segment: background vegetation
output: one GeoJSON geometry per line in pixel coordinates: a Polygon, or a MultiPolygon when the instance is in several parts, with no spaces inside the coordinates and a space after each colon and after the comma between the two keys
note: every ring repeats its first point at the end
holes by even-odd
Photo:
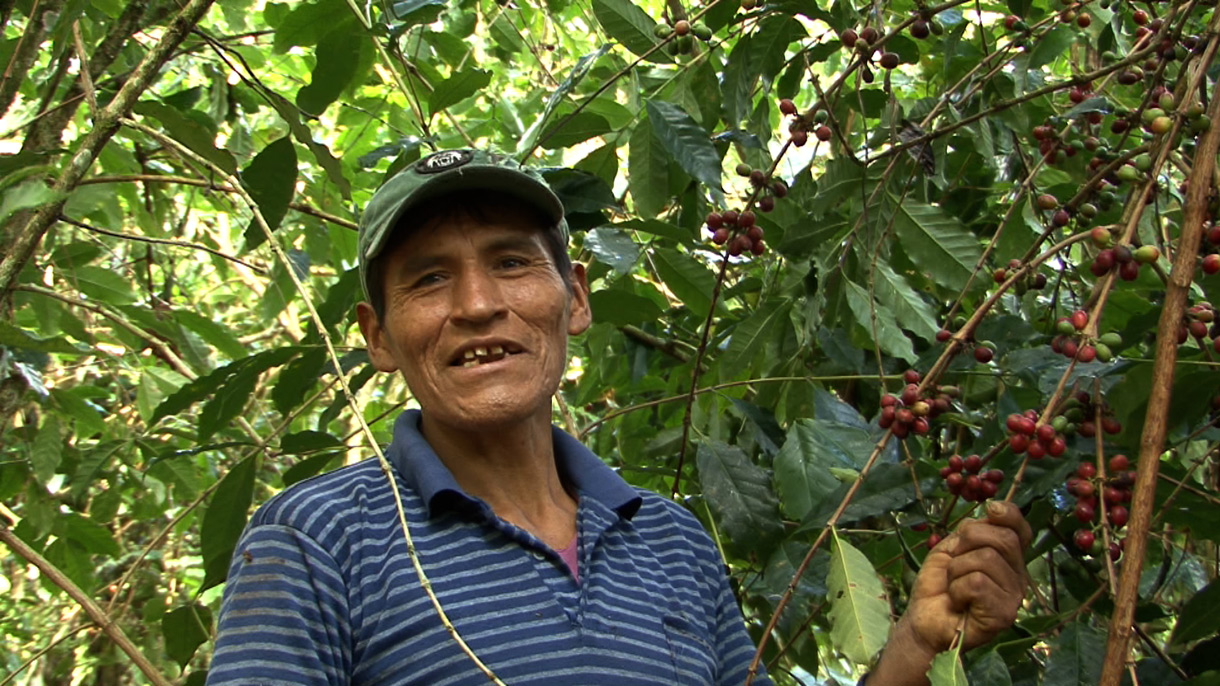
{"type": "Polygon", "coordinates": [[[557,399],[555,418],[638,484],[679,497],[718,537],[768,669],[782,684],[851,683],[875,654],[928,545],[993,493],[1024,505],[1038,535],[1028,562],[1034,591],[1016,628],[988,649],[937,663],[937,684],[1019,684],[1220,684],[1218,443],[1219,336],[1211,303],[1220,299],[1215,156],[1217,19],[1213,1],[1039,0],[684,2],[677,0],[404,0],[386,3],[117,0],[1,0],[0,87],[0,541],[0,684],[202,684],[228,559],[250,507],[289,484],[370,454],[356,412],[382,442],[408,397],[400,381],[372,374],[351,314],[357,298],[355,218],[383,179],[433,149],[488,144],[543,166],[569,210],[576,256],[590,265],[596,325],[573,343],[574,369],[557,399]],[[753,211],[761,240],[711,235],[708,213],[753,211]]]}

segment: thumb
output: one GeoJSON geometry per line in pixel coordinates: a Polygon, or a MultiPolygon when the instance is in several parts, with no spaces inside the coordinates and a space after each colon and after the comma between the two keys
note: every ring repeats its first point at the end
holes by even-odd
{"type": "Polygon", "coordinates": [[[1010,502],[992,500],[987,503],[986,512],[988,523],[993,525],[1011,529],[1018,535],[1023,549],[1027,547],[1032,539],[1032,529],[1017,506],[1010,502]]]}

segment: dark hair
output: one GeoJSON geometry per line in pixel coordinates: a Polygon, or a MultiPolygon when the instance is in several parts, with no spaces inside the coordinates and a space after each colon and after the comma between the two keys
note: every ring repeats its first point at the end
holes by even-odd
{"type": "Polygon", "coordinates": [[[385,308],[384,275],[384,257],[392,252],[415,231],[431,224],[463,219],[471,219],[481,223],[492,223],[499,216],[497,210],[505,205],[521,208],[534,218],[543,233],[544,243],[566,288],[570,291],[572,287],[568,277],[572,264],[568,249],[558,225],[539,208],[505,192],[497,191],[457,191],[428,200],[397,221],[379,255],[367,264],[368,298],[379,322],[384,322],[385,308]]]}

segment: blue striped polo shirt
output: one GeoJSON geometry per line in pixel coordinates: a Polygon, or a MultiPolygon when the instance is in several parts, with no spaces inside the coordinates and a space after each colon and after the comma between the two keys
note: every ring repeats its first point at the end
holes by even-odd
{"type": "MultiPolygon", "coordinates": [[[[419,431],[419,411],[408,411],[398,418],[388,454],[420,560],[441,603],[459,634],[502,681],[510,686],[560,684],[565,686],[742,685],[754,650],[717,549],[697,520],[681,507],[653,493],[633,488],[574,438],[554,428],[554,448],[561,475],[578,495],[579,585],[557,553],[528,532],[497,517],[485,503],[464,493],[419,431]]],[[[373,459],[297,484],[274,497],[253,516],[237,546],[224,595],[208,684],[276,685],[484,686],[489,680],[461,650],[440,621],[412,565],[386,477],[373,459]]]]}

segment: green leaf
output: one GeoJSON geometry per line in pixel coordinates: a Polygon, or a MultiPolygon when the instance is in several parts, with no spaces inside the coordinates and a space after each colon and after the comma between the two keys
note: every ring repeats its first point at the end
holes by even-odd
{"type": "Polygon", "coordinates": [[[647,120],[643,120],[632,130],[628,146],[628,163],[627,180],[636,213],[644,218],[654,217],[662,211],[669,202],[668,159],[663,150],[655,142],[652,124],[647,120]]]}
{"type": "Polygon", "coordinates": [[[982,254],[977,239],[956,220],[937,207],[908,200],[900,202],[890,195],[890,208],[894,214],[894,227],[899,239],[895,247],[905,250],[913,263],[937,283],[956,292],[963,289],[982,254]]]}
{"type": "Polygon", "coordinates": [[[76,268],[68,278],[74,281],[79,290],[91,299],[110,306],[132,304],[137,301],[137,296],[128,280],[118,273],[109,269],[90,265],[86,265],[76,268]]]}
{"type": "Polygon", "coordinates": [[[344,445],[341,439],[331,434],[324,432],[307,430],[284,435],[281,440],[281,450],[288,454],[299,454],[340,447],[344,445]]]}
{"type": "Polygon", "coordinates": [[[1182,609],[1170,641],[1170,645],[1182,645],[1220,632],[1220,613],[1216,612],[1216,608],[1220,607],[1220,581],[1213,581],[1195,594],[1182,609]]]}
{"type": "Polygon", "coordinates": [[[753,463],[740,448],[716,441],[699,443],[696,460],[700,480],[705,498],[719,519],[721,531],[728,537],[731,547],[742,552],[768,550],[771,544],[782,535],[783,529],[779,518],[778,503],[771,488],[771,478],[767,472],[753,463]]]}
{"type": "Polygon", "coordinates": [[[49,338],[45,339],[36,337],[30,333],[0,318],[0,346],[49,353],[80,354],[81,352],[67,340],[62,337],[49,338]]]}
{"type": "Polygon", "coordinates": [[[555,149],[569,147],[607,133],[612,130],[610,123],[602,115],[586,111],[581,111],[572,116],[564,116],[547,128],[539,138],[539,144],[548,149],[555,149]]]}
{"type": "Polygon", "coordinates": [[[315,45],[324,33],[332,29],[336,17],[344,16],[351,11],[341,0],[322,0],[318,2],[295,4],[292,9],[275,27],[272,49],[273,54],[283,54],[293,47],[298,46],[305,47],[315,45]]]}
{"type": "Polygon", "coordinates": [[[1029,56],[1028,69],[1033,70],[1038,69],[1068,54],[1068,49],[1076,39],[1077,33],[1074,28],[1063,26],[1058,26],[1039,38],[1029,56]]]}
{"type": "Polygon", "coordinates": [[[167,611],[161,618],[161,628],[167,655],[181,667],[185,667],[200,646],[210,638],[212,623],[212,616],[210,610],[202,605],[194,603],[167,611]]]}
{"type": "MultiPolygon", "coordinates": [[[[355,19],[347,18],[322,35],[315,50],[315,61],[309,83],[298,90],[295,101],[303,112],[317,117],[349,87],[359,67],[362,38],[352,30],[356,27],[355,19]]],[[[333,17],[328,25],[333,26],[333,17]]]]}
{"type": "Polygon", "coordinates": [[[968,671],[968,683],[977,686],[1012,686],[1012,680],[1008,666],[997,650],[991,650],[974,660],[968,671]]]}
{"type": "Polygon", "coordinates": [[[225,581],[233,552],[247,521],[247,513],[252,500],[255,477],[255,456],[250,456],[237,463],[221,480],[204,515],[200,535],[205,578],[199,592],[203,591],[225,581]]]}
{"type": "Polygon", "coordinates": [[[846,280],[844,286],[849,307],[859,324],[881,350],[887,354],[904,360],[910,364],[918,358],[911,342],[897,325],[894,315],[888,308],[873,301],[863,287],[846,280]]]}
{"type": "Polygon", "coordinates": [[[47,187],[43,181],[28,181],[8,190],[4,190],[0,195],[0,221],[4,221],[13,213],[38,207],[54,202],[64,197],[62,193],[56,193],[47,187]]]}
{"type": "Polygon", "coordinates": [[[676,104],[650,99],[645,101],[648,117],[656,137],[665,149],[689,175],[714,190],[720,190],[722,173],[720,158],[707,132],[676,104]]]}
{"type": "Polygon", "coordinates": [[[194,118],[186,116],[183,112],[173,107],[154,101],[141,101],[135,105],[132,112],[158,120],[167,133],[175,140],[229,174],[237,173],[236,161],[232,154],[215,146],[215,131],[208,128],[194,118]]]}
{"type": "Polygon", "coordinates": [[[59,419],[54,413],[48,413],[43,416],[42,424],[35,436],[31,448],[30,462],[35,477],[39,483],[46,485],[53,477],[61,462],[62,456],[63,441],[59,419]]]}
{"type": "Polygon", "coordinates": [[[831,639],[837,649],[857,664],[869,664],[887,641],[890,628],[890,608],[883,588],[871,563],[861,552],[839,537],[838,532],[832,528],[831,564],[827,580],[831,625],[831,639]]]}
{"type": "Polygon", "coordinates": [[[792,518],[803,519],[816,505],[830,501],[831,497],[843,484],[830,473],[831,468],[859,469],[871,451],[876,440],[866,429],[830,420],[818,419],[799,419],[788,431],[784,444],[776,456],[774,466],[778,490],[786,513],[792,518]]]}
{"type": "Polygon", "coordinates": [[[281,478],[282,482],[285,487],[314,476],[326,469],[329,464],[342,457],[344,451],[328,451],[309,456],[295,463],[284,472],[281,478]]]}
{"type": "Polygon", "coordinates": [[[82,398],[78,388],[65,389],[61,388],[55,388],[50,391],[51,397],[63,412],[71,416],[74,421],[76,440],[92,437],[105,431],[105,427],[100,408],[82,398]]]}
{"type": "Polygon", "coordinates": [[[315,140],[312,132],[301,120],[300,113],[294,105],[281,95],[268,89],[259,91],[272,105],[288,125],[293,137],[312,152],[315,160],[325,171],[330,182],[336,186],[345,199],[351,200],[351,185],[344,173],[342,165],[325,144],[315,140]]]}
{"type": "Polygon", "coordinates": [[[760,306],[746,319],[734,327],[722,365],[732,368],[742,368],[748,366],[768,344],[777,342],[787,330],[791,329],[790,317],[792,309],[792,301],[770,301],[760,306]]]}
{"type": "Polygon", "coordinates": [[[488,86],[492,78],[492,72],[469,65],[467,68],[454,72],[450,77],[436,85],[428,100],[431,112],[436,113],[479,93],[488,86]]]}
{"type": "Polygon", "coordinates": [[[887,262],[879,260],[875,263],[874,277],[874,293],[877,300],[891,311],[902,328],[912,331],[926,341],[934,340],[939,328],[935,311],[929,303],[919,296],[919,291],[910,285],[905,278],[894,272],[887,262]]]}
{"type": "Polygon", "coordinates": [[[960,645],[953,649],[937,654],[933,659],[928,675],[930,686],[970,686],[960,659],[960,645]]]}
{"type": "Polygon", "coordinates": [[[605,227],[589,231],[585,236],[584,247],[590,250],[598,260],[610,266],[620,274],[628,274],[640,256],[640,248],[627,232],[617,229],[605,227]]]}
{"type": "MultiPolygon", "coordinates": [[[[640,57],[657,45],[657,40],[653,32],[656,22],[645,11],[628,0],[593,0],[592,5],[595,17],[609,36],[640,57]]],[[[655,50],[646,58],[652,61],[668,63],[674,61],[662,50],[655,50]]]]}
{"type": "Polygon", "coordinates": [[[178,309],[173,311],[173,317],[184,327],[197,335],[205,342],[230,359],[235,360],[246,357],[249,352],[248,348],[244,346],[227,326],[212,319],[204,316],[193,310],[178,309]]]}
{"type": "Polygon", "coordinates": [[[603,289],[590,294],[590,301],[595,321],[613,324],[617,326],[646,324],[660,319],[664,314],[656,303],[646,297],[624,291],[613,289],[603,289]]]}
{"type": "Polygon", "coordinates": [[[89,554],[116,557],[121,554],[121,549],[108,528],[96,522],[89,518],[76,513],[69,513],[64,515],[57,521],[56,528],[57,535],[75,544],[89,554]]]}
{"type": "Polygon", "coordinates": [[[284,367],[271,391],[271,398],[278,412],[285,415],[305,401],[306,394],[314,387],[322,372],[329,362],[326,349],[320,347],[307,351],[284,367]]]}
{"type": "Polygon", "coordinates": [[[424,23],[430,23],[435,20],[447,5],[446,0],[397,0],[391,4],[393,16],[402,22],[406,26],[412,26],[424,23]]]}
{"type": "Polygon", "coordinates": [[[706,318],[711,308],[711,294],[715,284],[715,276],[699,262],[687,255],[671,249],[659,248],[654,252],[654,262],[658,275],[679,300],[695,315],[701,319],[706,318]]]}
{"type": "MultiPolygon", "coordinates": [[[[916,500],[916,484],[912,481],[910,467],[890,462],[875,464],[860,485],[851,503],[841,515],[840,522],[855,522],[889,514],[904,509],[916,500]]],[[[845,481],[833,494],[815,503],[801,522],[798,532],[814,531],[822,528],[846,495],[852,484],[845,481]]],[[[934,469],[917,463],[919,489],[926,494],[939,484],[939,476],[934,469]]],[[[863,460],[870,454],[871,450],[858,456],[863,460]]],[[[873,441],[880,437],[876,434],[873,441]]]]}
{"type": "Polygon", "coordinates": [[[1104,632],[1085,623],[1077,621],[1068,624],[1056,639],[1051,642],[1048,648],[1044,683],[1050,686],[1093,686],[1099,682],[1106,648],[1106,636],[1104,632]]]}
{"type": "MultiPolygon", "coordinates": [[[[257,205],[269,229],[274,232],[279,226],[287,212],[289,204],[294,196],[298,173],[298,165],[295,147],[289,137],[285,136],[267,145],[241,173],[241,182],[257,205]]],[[[262,227],[253,218],[245,233],[247,250],[263,244],[267,237],[262,227]]]]}
{"type": "Polygon", "coordinates": [[[206,442],[215,432],[220,430],[241,414],[254,390],[260,375],[268,369],[282,365],[298,353],[300,348],[286,347],[257,354],[245,359],[228,380],[222,392],[218,393],[204,405],[199,414],[196,440],[201,443],[206,442]]]}

